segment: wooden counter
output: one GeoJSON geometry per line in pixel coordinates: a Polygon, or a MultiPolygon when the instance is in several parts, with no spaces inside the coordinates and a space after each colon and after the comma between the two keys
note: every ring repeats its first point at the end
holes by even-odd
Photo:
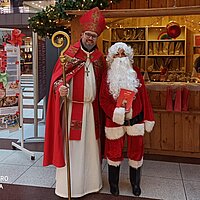
{"type": "Polygon", "coordinates": [[[153,108],[156,123],[154,128],[152,132],[145,134],[145,153],[153,154],[166,155],[171,155],[176,156],[187,157],[200,158],[200,84],[192,83],[147,83],[146,85],[153,108]],[[175,91],[178,88],[182,88],[185,87],[189,90],[188,111],[183,111],[177,112],[173,111],[167,111],[166,106],[167,88],[170,88],[175,91]]]}

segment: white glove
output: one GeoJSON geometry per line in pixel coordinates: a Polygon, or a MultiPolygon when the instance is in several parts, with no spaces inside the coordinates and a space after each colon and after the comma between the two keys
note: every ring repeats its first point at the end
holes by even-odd
{"type": "Polygon", "coordinates": [[[126,112],[125,117],[126,120],[129,120],[133,118],[132,115],[133,112],[132,107],[129,112],[126,112]]]}
{"type": "Polygon", "coordinates": [[[115,109],[113,115],[113,119],[112,117],[113,122],[118,123],[116,124],[123,125],[124,124],[125,116],[125,108],[123,107],[118,107],[116,108],[115,109]]]}
{"type": "Polygon", "coordinates": [[[155,121],[144,121],[145,125],[145,129],[147,132],[151,132],[155,124],[155,121]]]}

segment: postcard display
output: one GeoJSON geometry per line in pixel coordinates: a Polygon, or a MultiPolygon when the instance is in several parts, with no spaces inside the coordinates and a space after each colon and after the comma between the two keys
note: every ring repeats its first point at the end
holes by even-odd
{"type": "Polygon", "coordinates": [[[34,153],[30,152],[23,147],[24,136],[23,129],[23,103],[21,86],[20,79],[20,47],[19,47],[21,40],[19,33],[22,35],[20,30],[12,29],[0,29],[0,133],[7,130],[10,131],[15,131],[21,129],[22,136],[21,139],[21,147],[17,144],[12,142],[12,146],[21,150],[30,155],[32,160],[35,158],[34,153]],[[15,32],[16,34],[16,30],[19,34],[16,36],[12,33],[15,32]]]}

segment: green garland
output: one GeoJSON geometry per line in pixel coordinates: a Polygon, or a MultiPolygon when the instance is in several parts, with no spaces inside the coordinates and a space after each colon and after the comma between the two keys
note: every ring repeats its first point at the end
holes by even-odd
{"type": "Polygon", "coordinates": [[[108,8],[110,4],[114,4],[119,2],[121,0],[111,0],[113,1],[103,0],[64,0],[64,1],[57,3],[53,7],[52,5],[48,6],[40,12],[39,12],[34,16],[28,20],[30,28],[32,28],[34,32],[37,32],[39,36],[43,37],[47,37],[50,38],[57,30],[68,32],[66,33],[70,34],[70,27],[67,27],[61,23],[58,22],[64,21],[68,21],[70,22],[73,18],[75,16],[69,15],[64,11],[69,10],[88,10],[95,7],[99,7],[99,9],[103,9],[108,8]]]}

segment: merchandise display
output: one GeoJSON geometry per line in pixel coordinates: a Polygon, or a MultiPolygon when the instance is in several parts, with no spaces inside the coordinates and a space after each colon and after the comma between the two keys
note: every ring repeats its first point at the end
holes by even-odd
{"type": "Polygon", "coordinates": [[[24,74],[32,74],[32,46],[32,38],[30,37],[26,37],[23,39],[23,43],[21,47],[20,46],[21,62],[21,73],[24,74]]]}
{"type": "MultiPolygon", "coordinates": [[[[134,49],[134,64],[139,67],[143,75],[153,108],[156,120],[156,125],[151,135],[145,134],[145,153],[150,154],[185,156],[190,157],[192,152],[193,157],[199,157],[199,145],[198,141],[199,133],[199,95],[200,91],[199,80],[199,72],[198,61],[200,57],[198,42],[199,34],[195,34],[195,28],[188,27],[183,23],[168,22],[170,18],[161,17],[162,23],[155,23],[155,25],[144,26],[145,22],[138,25],[144,19],[128,21],[121,21],[121,25],[114,24],[104,31],[102,42],[102,48],[105,55],[107,55],[108,49],[112,44],[119,41],[124,42],[129,45],[134,49]],[[132,25],[133,21],[137,26],[132,25]]],[[[181,16],[178,21],[181,21],[181,16]]]]}
{"type": "Polygon", "coordinates": [[[20,51],[19,44],[20,46],[21,36],[22,36],[20,31],[16,29],[10,29],[6,30],[4,29],[0,29],[0,32],[1,38],[7,38],[7,40],[3,39],[3,41],[0,45],[1,45],[0,58],[0,130],[8,129],[9,130],[18,129],[20,125],[20,115],[19,117],[20,111],[20,75],[20,51]]]}
{"type": "Polygon", "coordinates": [[[168,35],[167,31],[165,26],[155,26],[151,27],[135,27],[115,28],[111,28],[105,31],[103,38],[103,51],[106,55],[108,47],[118,41],[124,42],[131,46],[134,50],[134,62],[136,66],[140,67],[141,72],[147,71],[149,74],[149,79],[152,81],[187,81],[189,75],[186,71],[186,26],[180,27],[180,34],[175,39],[168,35]]]}

